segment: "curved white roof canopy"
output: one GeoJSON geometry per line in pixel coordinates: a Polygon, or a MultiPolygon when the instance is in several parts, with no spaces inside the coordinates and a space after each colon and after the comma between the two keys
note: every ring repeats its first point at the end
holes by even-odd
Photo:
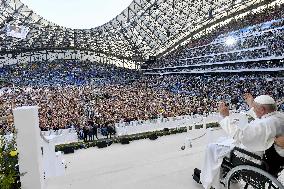
{"type": "Polygon", "coordinates": [[[32,10],[46,19],[57,24],[62,26],[67,27],[74,29],[87,29],[97,27],[102,25],[106,23],[122,12],[125,8],[129,6],[132,0],[82,0],[46,0],[21,0],[21,2],[28,6],[32,10]]]}
{"type": "Polygon", "coordinates": [[[20,40],[6,36],[4,31],[0,34],[1,42],[1,52],[5,52],[8,50],[14,50],[25,51],[43,49],[84,49],[93,51],[96,53],[102,53],[120,58],[132,59],[147,59],[148,56],[156,56],[175,46],[185,39],[199,32],[203,29],[226,18],[236,15],[265,4],[273,2],[273,0],[135,0],[120,14],[104,25],[90,29],[72,29],[60,26],[48,21],[36,14],[21,2],[18,0],[2,0],[0,6],[0,28],[4,28],[6,23],[28,26],[31,30],[28,34],[26,39],[20,40]]]}

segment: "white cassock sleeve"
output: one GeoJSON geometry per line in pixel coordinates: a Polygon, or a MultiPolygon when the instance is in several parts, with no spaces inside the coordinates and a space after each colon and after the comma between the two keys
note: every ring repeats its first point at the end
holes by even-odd
{"type": "Polygon", "coordinates": [[[274,138],[276,134],[276,129],[272,126],[275,124],[273,119],[257,119],[249,123],[242,129],[235,124],[232,124],[229,115],[222,120],[220,121],[220,125],[228,135],[238,142],[240,142],[241,143],[251,151],[263,151],[271,147],[274,142],[274,138]]]}
{"type": "Polygon", "coordinates": [[[247,114],[254,118],[255,119],[257,119],[257,117],[254,111],[254,108],[251,108],[248,112],[247,110],[247,114]]]}

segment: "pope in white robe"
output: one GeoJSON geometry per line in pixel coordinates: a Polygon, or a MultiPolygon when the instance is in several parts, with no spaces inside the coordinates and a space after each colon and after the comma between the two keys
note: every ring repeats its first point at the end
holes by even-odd
{"type": "MultiPolygon", "coordinates": [[[[245,97],[246,101],[251,108],[251,111],[256,119],[242,126],[232,123],[235,121],[230,118],[228,107],[224,103],[220,103],[219,109],[220,115],[224,118],[220,121],[220,125],[229,137],[229,138],[216,143],[212,143],[207,146],[205,153],[205,157],[202,169],[201,170],[200,181],[205,189],[212,187],[219,189],[221,188],[220,181],[220,168],[224,157],[228,155],[231,150],[236,146],[244,148],[249,151],[256,153],[260,155],[274,144],[275,137],[282,135],[284,135],[284,114],[276,111],[277,108],[275,100],[271,97],[267,95],[263,95],[259,96],[254,99],[250,94],[246,94],[245,97]]],[[[275,149],[279,155],[284,157],[284,149],[280,148],[275,145],[275,149]]]]}

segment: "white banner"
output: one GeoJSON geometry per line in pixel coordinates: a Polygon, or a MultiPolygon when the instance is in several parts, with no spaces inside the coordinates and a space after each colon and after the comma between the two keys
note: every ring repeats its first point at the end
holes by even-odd
{"type": "Polygon", "coordinates": [[[29,31],[29,28],[24,26],[20,26],[12,25],[8,24],[6,27],[6,32],[7,36],[15,37],[16,38],[25,39],[29,31]]]}

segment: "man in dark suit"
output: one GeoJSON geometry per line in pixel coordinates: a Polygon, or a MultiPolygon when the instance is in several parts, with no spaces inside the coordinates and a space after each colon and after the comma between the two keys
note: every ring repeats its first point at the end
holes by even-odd
{"type": "Polygon", "coordinates": [[[98,139],[97,132],[97,127],[92,119],[91,118],[88,122],[88,125],[90,129],[92,135],[92,139],[93,141],[95,136],[97,140],[98,139]]]}
{"type": "Polygon", "coordinates": [[[89,131],[87,126],[85,125],[83,128],[84,142],[87,142],[87,138],[89,131]]]}

